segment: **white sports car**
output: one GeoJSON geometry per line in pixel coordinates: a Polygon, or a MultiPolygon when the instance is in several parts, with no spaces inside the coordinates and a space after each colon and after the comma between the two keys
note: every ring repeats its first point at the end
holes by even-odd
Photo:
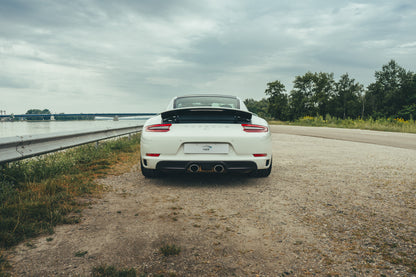
{"type": "Polygon", "coordinates": [[[265,120],[248,111],[244,103],[238,97],[223,95],[191,95],[173,98],[166,110],[158,115],[147,120],[143,128],[141,136],[141,170],[144,176],[153,177],[162,172],[184,172],[195,173],[204,172],[223,173],[232,172],[249,174],[259,177],[266,177],[270,174],[272,167],[272,157],[271,136],[268,124],[265,120]]]}

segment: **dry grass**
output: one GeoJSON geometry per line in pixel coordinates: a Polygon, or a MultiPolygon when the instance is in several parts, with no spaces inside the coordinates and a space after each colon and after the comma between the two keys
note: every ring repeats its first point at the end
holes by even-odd
{"type": "MultiPolygon", "coordinates": [[[[90,199],[99,195],[103,188],[94,181],[98,178],[102,178],[109,174],[116,175],[130,171],[133,165],[138,163],[140,135],[135,135],[131,139],[123,138],[101,142],[97,150],[94,144],[86,145],[60,152],[21,161],[9,163],[0,167],[0,252],[26,239],[35,237],[41,234],[53,234],[56,224],[69,224],[79,222],[80,218],[79,210],[88,205],[91,201],[79,201],[86,196],[90,199]]],[[[1,255],[0,264],[0,276],[7,265],[6,258],[1,255]]]]}

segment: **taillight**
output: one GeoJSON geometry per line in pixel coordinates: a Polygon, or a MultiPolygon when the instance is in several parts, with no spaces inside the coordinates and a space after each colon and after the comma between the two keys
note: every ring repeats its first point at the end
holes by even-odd
{"type": "Polygon", "coordinates": [[[268,132],[268,127],[260,125],[248,124],[241,124],[245,132],[268,132]]]}
{"type": "Polygon", "coordinates": [[[265,157],[268,155],[264,153],[260,153],[262,154],[253,154],[254,157],[265,157]]]}
{"type": "Polygon", "coordinates": [[[151,132],[167,132],[169,131],[172,124],[153,124],[155,125],[150,125],[146,127],[146,131],[151,132]]]}
{"type": "Polygon", "coordinates": [[[153,157],[158,157],[161,155],[158,153],[146,153],[146,156],[153,157]]]}

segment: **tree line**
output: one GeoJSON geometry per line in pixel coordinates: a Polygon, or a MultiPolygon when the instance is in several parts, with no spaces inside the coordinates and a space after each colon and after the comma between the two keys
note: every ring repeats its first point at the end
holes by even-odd
{"type": "Polygon", "coordinates": [[[401,67],[392,59],[390,62],[382,66],[381,70],[375,72],[375,82],[365,87],[354,79],[350,77],[348,73],[344,74],[336,81],[333,73],[316,73],[308,72],[301,76],[296,76],[293,82],[293,88],[288,94],[284,85],[278,80],[268,83],[265,92],[267,97],[260,100],[248,99],[244,101],[249,110],[266,118],[287,121],[292,121],[307,116],[320,116],[324,118],[328,115],[343,119],[350,118],[354,119],[361,118],[402,118],[406,120],[412,120],[416,118],[416,74],[401,67]]]}
{"type": "Polygon", "coordinates": [[[29,117],[31,116],[26,117],[26,120],[50,120],[51,118],[51,113],[49,109],[42,109],[44,110],[36,109],[31,109],[26,112],[27,115],[45,115],[43,116],[37,116],[29,117]]]}
{"type": "MultiPolygon", "coordinates": [[[[51,113],[49,109],[39,110],[41,109],[31,109],[26,112],[27,115],[32,115],[30,114],[37,115],[44,115],[42,116],[29,116],[25,119],[31,121],[36,120],[50,120],[51,118],[51,113]]],[[[57,115],[54,115],[54,119],[58,121],[80,120],[94,120],[95,118],[94,116],[90,115],[74,115],[72,116],[66,115],[63,113],[61,113],[57,115]]]]}

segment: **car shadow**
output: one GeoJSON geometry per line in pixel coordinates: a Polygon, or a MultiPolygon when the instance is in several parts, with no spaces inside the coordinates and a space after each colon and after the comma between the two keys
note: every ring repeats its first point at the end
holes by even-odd
{"type": "Polygon", "coordinates": [[[203,188],[210,187],[233,187],[252,186],[256,186],[261,178],[256,178],[245,175],[221,174],[213,174],[206,173],[202,174],[164,174],[164,175],[149,179],[154,184],[160,186],[166,186],[181,187],[185,188],[194,187],[192,188],[199,187],[203,188]]]}

